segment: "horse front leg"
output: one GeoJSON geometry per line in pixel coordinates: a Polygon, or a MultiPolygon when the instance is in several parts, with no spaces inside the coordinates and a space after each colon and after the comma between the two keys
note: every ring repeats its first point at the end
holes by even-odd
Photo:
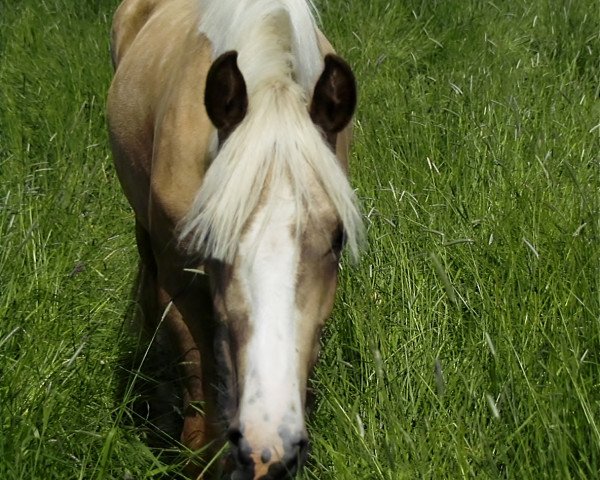
{"type": "Polygon", "coordinates": [[[172,440],[179,438],[182,424],[181,411],[181,394],[178,381],[178,375],[170,340],[164,327],[160,325],[161,312],[158,300],[157,267],[149,235],[140,223],[136,221],[136,239],[140,259],[133,291],[134,305],[135,310],[131,312],[132,327],[138,336],[137,348],[132,352],[131,363],[132,373],[123,389],[124,399],[133,394],[132,410],[135,423],[146,431],[148,446],[161,448],[172,446],[172,440]]]}
{"type": "Polygon", "coordinates": [[[214,332],[210,292],[207,279],[193,278],[173,296],[166,289],[159,286],[158,297],[163,313],[162,321],[167,331],[179,365],[180,379],[183,390],[183,426],[181,434],[181,444],[194,453],[194,457],[188,462],[186,473],[194,478],[203,470],[202,466],[207,464],[220,449],[224,443],[218,419],[216,382],[214,352],[214,332]]]}
{"type": "MultiPolygon", "coordinates": [[[[223,444],[218,421],[215,366],[214,357],[214,323],[209,281],[207,276],[186,272],[177,258],[164,249],[157,249],[164,254],[156,256],[150,235],[138,222],[136,228],[136,239],[141,260],[138,281],[137,296],[140,308],[140,326],[151,344],[147,353],[162,352],[150,365],[155,371],[146,372],[150,377],[170,364],[177,368],[169,369],[169,385],[178,385],[180,398],[171,408],[181,407],[184,421],[179,418],[177,433],[183,446],[196,453],[185,471],[195,478],[202,464],[210,460],[223,444]],[[168,353],[171,358],[165,358],[164,353],[168,353]]],[[[164,398],[153,399],[152,406],[163,407],[164,398]]],[[[152,408],[163,414],[166,408],[152,408]]],[[[159,428],[165,423],[153,419],[159,428]]],[[[168,434],[176,433],[173,428],[168,428],[168,434]]]]}

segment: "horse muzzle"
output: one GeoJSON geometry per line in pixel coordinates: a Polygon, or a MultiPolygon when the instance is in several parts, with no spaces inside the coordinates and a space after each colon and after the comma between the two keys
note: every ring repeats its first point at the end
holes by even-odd
{"type": "Polygon", "coordinates": [[[308,439],[305,432],[294,435],[280,435],[277,446],[269,447],[253,447],[239,428],[231,428],[228,433],[229,439],[233,447],[232,452],[236,462],[237,468],[231,476],[231,480],[275,480],[292,478],[305,461],[308,448],[308,439]]]}

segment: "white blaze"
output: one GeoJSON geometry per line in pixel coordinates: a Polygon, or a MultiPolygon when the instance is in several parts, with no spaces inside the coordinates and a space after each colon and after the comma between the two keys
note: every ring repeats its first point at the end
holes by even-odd
{"type": "Polygon", "coordinates": [[[285,448],[290,434],[297,435],[303,431],[304,425],[299,384],[297,336],[296,325],[299,316],[295,297],[297,268],[300,256],[300,245],[293,231],[296,213],[295,200],[288,185],[284,192],[280,189],[268,196],[269,205],[260,208],[242,241],[238,252],[240,260],[240,276],[248,297],[250,336],[244,350],[245,369],[239,419],[242,432],[256,448],[273,448],[275,442],[285,448]]]}

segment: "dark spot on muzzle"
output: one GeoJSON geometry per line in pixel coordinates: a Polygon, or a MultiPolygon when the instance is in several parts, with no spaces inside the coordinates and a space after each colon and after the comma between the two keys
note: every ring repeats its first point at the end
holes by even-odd
{"type": "Polygon", "coordinates": [[[270,466],[267,474],[261,477],[260,480],[278,480],[291,479],[296,474],[298,470],[303,464],[305,460],[307,452],[307,440],[302,440],[294,449],[294,453],[287,453],[282,462],[275,463],[270,466]]]}
{"type": "Polygon", "coordinates": [[[271,458],[272,455],[270,450],[266,448],[262,450],[261,457],[261,461],[265,464],[269,462],[270,462],[271,458]]]}

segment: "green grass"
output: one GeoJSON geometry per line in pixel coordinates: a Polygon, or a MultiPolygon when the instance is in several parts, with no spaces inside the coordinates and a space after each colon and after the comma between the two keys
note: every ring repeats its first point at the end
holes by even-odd
{"type": "MultiPolygon", "coordinates": [[[[595,0],[506,2],[320,0],[324,31],[355,68],[361,90],[351,166],[353,181],[364,204],[370,244],[359,266],[344,265],[336,308],[326,332],[321,360],[312,385],[319,395],[310,422],[312,449],[304,479],[523,478],[594,478],[600,470],[600,27],[595,0]]],[[[120,360],[132,343],[123,327],[136,260],[131,214],[120,190],[107,148],[103,101],[111,78],[107,33],[116,1],[0,1],[0,478],[55,479],[155,478],[162,470],[177,471],[145,446],[141,435],[127,426],[128,406],[118,400],[120,360]]]]}

